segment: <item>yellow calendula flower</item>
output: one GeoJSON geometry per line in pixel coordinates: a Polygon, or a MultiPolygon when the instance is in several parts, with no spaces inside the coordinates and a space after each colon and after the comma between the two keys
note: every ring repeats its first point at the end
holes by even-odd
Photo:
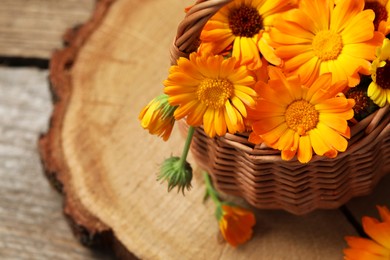
{"type": "Polygon", "coordinates": [[[143,108],[139,115],[139,120],[141,120],[141,125],[144,129],[148,129],[150,134],[156,135],[162,137],[164,141],[168,140],[172,131],[175,121],[173,114],[176,108],[168,104],[168,95],[163,94],[151,100],[145,108],[143,108]]]}
{"type": "Polygon", "coordinates": [[[381,48],[378,48],[377,53],[377,58],[373,62],[370,69],[371,73],[372,81],[368,88],[367,92],[369,97],[374,101],[374,103],[381,107],[385,105],[390,103],[390,39],[385,39],[381,48]]]}
{"type": "Polygon", "coordinates": [[[270,39],[277,55],[284,61],[284,69],[287,73],[300,75],[304,84],[311,85],[319,75],[330,72],[333,74],[333,83],[342,80],[347,80],[349,86],[356,86],[360,80],[360,73],[369,75],[370,61],[375,60],[375,48],[380,46],[384,37],[382,33],[374,31],[374,22],[375,15],[372,10],[364,10],[364,0],[300,0],[298,8],[286,12],[275,20],[269,34],[270,39]]]}
{"type": "Polygon", "coordinates": [[[272,25],[274,15],[287,10],[295,6],[296,0],[235,0],[220,9],[206,24],[202,32],[200,37],[202,44],[202,49],[215,54],[219,54],[232,46],[232,56],[237,58],[243,64],[249,65],[251,69],[258,69],[261,65],[260,53],[270,62],[276,65],[280,64],[280,59],[275,56],[272,49],[262,37],[262,33],[272,25]]]}
{"type": "Polygon", "coordinates": [[[177,61],[177,65],[171,67],[169,76],[164,82],[165,87],[164,91],[169,97],[169,103],[173,106],[179,106],[174,113],[176,119],[186,118],[187,123],[192,126],[198,126],[203,125],[205,132],[211,137],[217,135],[221,136],[225,135],[227,131],[231,133],[241,132],[245,130],[243,118],[247,116],[247,107],[254,106],[256,93],[252,87],[255,82],[253,78],[245,66],[239,66],[235,58],[224,59],[224,57],[219,55],[204,55],[192,53],[188,59],[182,57],[177,61]]]}
{"type": "Polygon", "coordinates": [[[375,29],[385,34],[386,35],[390,33],[390,1],[388,0],[365,0],[365,9],[370,9],[374,11],[375,15],[374,23],[375,29]]]}
{"type": "Polygon", "coordinates": [[[356,237],[348,236],[345,238],[350,248],[344,249],[344,260],[390,260],[390,212],[388,208],[384,206],[378,206],[378,208],[382,221],[378,221],[377,219],[370,217],[363,217],[362,221],[364,230],[371,239],[367,238],[356,237]]]}
{"type": "MultiPolygon", "coordinates": [[[[346,80],[332,84],[332,75],[328,73],[321,76],[310,86],[310,88],[303,86],[298,76],[286,78],[279,68],[269,67],[270,80],[261,87],[261,93],[254,110],[250,110],[247,117],[252,120],[253,135],[257,135],[259,139],[263,141],[269,146],[275,149],[281,150],[282,159],[287,160],[292,159],[296,154],[299,161],[303,163],[307,163],[311,160],[313,152],[319,155],[334,158],[338,153],[346,150],[348,143],[346,139],[350,137],[350,129],[346,120],[353,118],[354,114],[352,108],[355,103],[353,99],[348,99],[343,95],[338,93],[342,92],[346,85],[346,80]]],[[[252,136],[251,140],[256,139],[252,136]]]]}

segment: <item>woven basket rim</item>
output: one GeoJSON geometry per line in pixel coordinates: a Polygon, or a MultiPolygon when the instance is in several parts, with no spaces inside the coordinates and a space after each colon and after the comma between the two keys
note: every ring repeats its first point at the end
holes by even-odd
{"type": "MultiPolygon", "coordinates": [[[[351,137],[348,141],[348,147],[346,151],[338,154],[340,158],[353,153],[359,150],[362,152],[375,144],[385,135],[389,133],[390,127],[389,107],[388,105],[382,108],[381,108],[351,127],[351,137]]],[[[283,161],[280,155],[280,151],[277,151],[267,146],[263,143],[258,145],[254,145],[247,141],[242,140],[244,139],[248,139],[249,131],[244,133],[232,134],[228,133],[224,136],[219,138],[227,139],[224,141],[229,143],[234,147],[242,150],[254,156],[259,155],[267,155],[275,161],[283,161]]],[[[324,159],[324,156],[314,155],[310,162],[324,159]]],[[[290,162],[297,161],[297,158],[293,158],[290,162]]]]}

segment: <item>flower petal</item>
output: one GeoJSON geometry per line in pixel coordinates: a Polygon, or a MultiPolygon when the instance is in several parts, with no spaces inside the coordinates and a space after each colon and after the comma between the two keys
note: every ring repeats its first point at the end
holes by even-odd
{"type": "Polygon", "coordinates": [[[312,156],[312,148],[310,138],[307,134],[306,136],[301,136],[299,140],[299,143],[297,156],[298,160],[302,163],[307,163],[311,160],[312,156]]]}
{"type": "Polygon", "coordinates": [[[379,222],[375,219],[370,217],[363,217],[362,221],[363,223],[363,227],[367,234],[374,240],[384,247],[390,250],[390,223],[386,222],[379,222]]]}

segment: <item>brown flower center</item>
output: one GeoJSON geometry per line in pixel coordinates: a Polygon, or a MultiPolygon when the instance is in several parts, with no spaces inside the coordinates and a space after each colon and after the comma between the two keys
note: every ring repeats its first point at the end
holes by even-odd
{"type": "Polygon", "coordinates": [[[347,97],[355,100],[355,106],[353,107],[354,113],[355,115],[359,115],[367,110],[368,110],[370,103],[370,98],[367,96],[365,91],[359,90],[355,90],[351,89],[353,90],[347,92],[347,97]]]}
{"type": "Polygon", "coordinates": [[[228,16],[229,26],[235,36],[246,37],[250,38],[257,34],[261,30],[263,26],[262,19],[257,9],[251,6],[243,5],[239,7],[231,10],[228,16]]]}
{"type": "Polygon", "coordinates": [[[285,113],[285,117],[286,123],[288,127],[296,132],[300,135],[305,135],[309,131],[315,128],[319,121],[319,112],[315,109],[314,105],[311,104],[305,100],[297,100],[290,104],[287,108],[285,113]]]}
{"type": "Polygon", "coordinates": [[[324,30],[317,33],[314,38],[312,44],[313,49],[316,56],[322,61],[333,60],[337,58],[341,52],[343,48],[342,37],[338,34],[328,30],[324,30]]]}
{"type": "Polygon", "coordinates": [[[379,25],[381,21],[387,21],[388,17],[388,13],[385,6],[378,2],[366,2],[365,4],[365,8],[363,9],[370,9],[374,11],[375,15],[374,23],[375,29],[376,30],[378,30],[379,25]]]}
{"type": "Polygon", "coordinates": [[[229,80],[225,79],[212,79],[208,78],[203,80],[202,80],[198,88],[196,93],[199,100],[207,106],[209,106],[214,109],[218,109],[224,106],[226,101],[231,97],[234,91],[234,86],[229,80]]]}
{"type": "Polygon", "coordinates": [[[385,66],[381,67],[378,67],[376,71],[376,82],[381,88],[386,89],[390,89],[390,60],[387,60],[385,66]]]}

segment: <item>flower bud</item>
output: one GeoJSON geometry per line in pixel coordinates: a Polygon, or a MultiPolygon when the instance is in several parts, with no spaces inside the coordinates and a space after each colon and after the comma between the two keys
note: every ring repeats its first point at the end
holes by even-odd
{"type": "Polygon", "coordinates": [[[219,223],[219,227],[223,237],[229,244],[235,247],[248,241],[252,237],[253,231],[253,226],[255,225],[256,221],[254,213],[250,211],[240,207],[234,205],[230,205],[226,203],[222,203],[217,207],[216,214],[219,223]]]}
{"type": "Polygon", "coordinates": [[[141,124],[144,129],[148,129],[150,134],[157,135],[162,137],[164,141],[168,140],[172,131],[175,121],[173,114],[177,107],[171,106],[168,102],[168,97],[165,93],[151,100],[149,103],[139,114],[139,119],[141,120],[141,124]]]}
{"type": "Polygon", "coordinates": [[[191,182],[193,174],[192,173],[192,167],[187,161],[183,160],[179,157],[174,157],[172,156],[164,161],[161,168],[160,175],[158,176],[158,180],[167,181],[168,183],[168,191],[171,191],[173,188],[178,187],[178,191],[182,191],[183,195],[186,188],[188,191],[191,187],[191,182]]]}

